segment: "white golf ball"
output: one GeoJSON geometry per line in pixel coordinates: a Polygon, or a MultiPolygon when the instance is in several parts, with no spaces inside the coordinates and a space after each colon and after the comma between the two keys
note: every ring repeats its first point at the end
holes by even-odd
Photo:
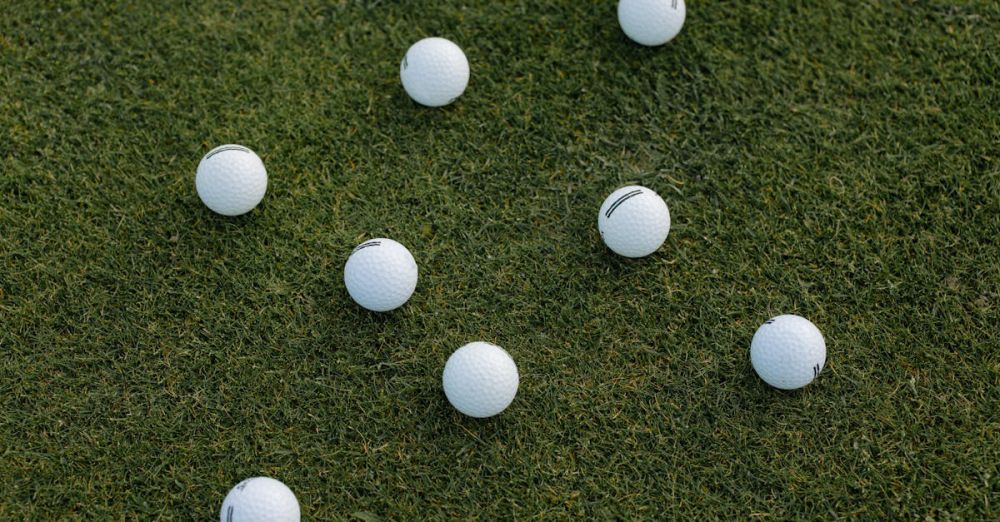
{"type": "Polygon", "coordinates": [[[354,249],[344,268],[344,279],[347,289],[353,300],[366,309],[379,312],[389,311],[401,306],[410,298],[416,287],[418,278],[418,270],[416,262],[407,248],[394,240],[383,238],[376,238],[364,242],[354,249]]]}
{"type": "Polygon", "coordinates": [[[785,390],[790,390],[800,388],[812,382],[821,372],[825,364],[826,350],[824,339],[818,328],[811,321],[796,315],[781,315],[768,320],[756,331],[751,343],[751,364],[758,375],[771,386],[785,390]]]}
{"type": "Polygon", "coordinates": [[[472,342],[461,347],[450,356],[446,363],[442,378],[444,391],[450,403],[463,414],[478,418],[490,417],[501,412],[509,406],[515,397],[519,384],[518,370],[511,356],[500,347],[486,342],[472,342]]]}
{"type": "Polygon", "coordinates": [[[220,513],[220,522],[300,522],[300,507],[294,494],[286,485],[279,481],[268,477],[255,477],[244,480],[231,489],[225,498],[220,513]]]}
{"type": "Polygon", "coordinates": [[[253,151],[243,146],[230,144],[217,147],[204,156],[196,171],[196,188],[199,196],[206,206],[217,213],[228,216],[237,216],[248,212],[257,206],[264,196],[267,186],[267,174],[262,161],[253,151]]]}
{"type": "Polygon", "coordinates": [[[637,43],[647,46],[655,46],[664,44],[674,38],[682,29],[686,16],[686,9],[684,0],[620,0],[618,7],[618,17],[620,25],[628,37],[637,43]]]}
{"type": "Polygon", "coordinates": [[[670,229],[670,214],[667,205],[657,193],[647,188],[639,186],[627,186],[614,191],[602,204],[598,218],[599,231],[606,245],[617,254],[632,258],[643,257],[656,251],[666,239],[670,229]]]}
{"type": "Polygon", "coordinates": [[[449,104],[462,95],[468,84],[470,75],[469,63],[463,51],[455,43],[443,38],[431,37],[420,40],[411,46],[402,60],[400,68],[400,77],[405,90],[412,99],[425,106],[437,107],[449,104]]]}

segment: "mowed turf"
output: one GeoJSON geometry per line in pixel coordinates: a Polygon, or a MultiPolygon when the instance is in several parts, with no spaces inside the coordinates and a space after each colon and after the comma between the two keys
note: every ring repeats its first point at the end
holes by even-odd
{"type": "Polygon", "coordinates": [[[649,49],[630,43],[617,26],[614,1],[296,2],[116,3],[18,1],[4,5],[0,33],[0,519],[212,520],[229,488],[246,476],[271,475],[293,488],[307,520],[741,518],[988,519],[1000,516],[1000,32],[1000,7],[994,2],[690,2],[686,26],[674,42],[649,49]],[[473,339],[498,343],[512,354],[522,374],[519,394],[507,412],[488,420],[465,419],[446,402],[439,379],[448,354],[473,339]],[[760,323],[781,312],[805,315],[827,336],[828,362],[818,381],[797,392],[774,391],[756,377],[749,363],[749,341],[760,323]],[[410,303],[390,314],[368,313],[351,302],[342,280],[342,266],[356,243],[381,235],[409,246],[420,266],[420,283],[410,303]],[[656,189],[670,205],[674,225],[662,250],[643,260],[620,259],[604,248],[596,228],[597,209],[611,190],[633,182],[656,189]],[[262,156],[271,177],[259,208],[238,219],[214,215],[197,199],[193,174],[202,154],[221,143],[244,143],[262,156]],[[399,84],[398,64],[409,45],[430,34],[451,38],[467,52],[473,77],[463,98],[442,110],[412,103],[399,84]]]}

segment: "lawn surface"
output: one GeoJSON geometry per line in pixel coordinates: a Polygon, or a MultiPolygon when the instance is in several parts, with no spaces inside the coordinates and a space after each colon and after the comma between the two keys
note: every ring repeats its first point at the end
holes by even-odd
{"type": "Polygon", "coordinates": [[[6,2],[0,34],[0,519],[214,519],[230,486],[261,473],[283,480],[296,492],[306,519],[828,518],[995,519],[1000,515],[1000,7],[996,2],[693,2],[680,37],[659,49],[636,46],[619,31],[613,1],[497,2],[192,2],[165,9],[154,2],[6,2]],[[450,351],[473,339],[505,346],[519,364],[522,387],[509,410],[490,420],[463,418],[443,398],[440,375],[450,351]],[[816,382],[798,392],[778,392],[758,379],[749,364],[749,340],[762,321],[781,313],[799,313],[815,322],[827,338],[828,365],[816,382]],[[370,314],[352,303],[342,281],[342,266],[355,244],[375,235],[395,238],[410,248],[420,265],[420,283],[410,303],[391,314],[370,314]],[[642,260],[619,259],[603,246],[596,228],[596,212],[607,193],[626,183],[643,183],[665,196],[674,225],[662,250],[642,260]],[[193,173],[202,155],[223,142],[256,149],[270,172],[269,192],[258,209],[238,219],[213,215],[196,196],[193,173]],[[473,76],[465,96],[445,109],[423,109],[408,98],[399,84],[398,64],[410,43],[430,34],[451,38],[467,52],[473,76]]]}

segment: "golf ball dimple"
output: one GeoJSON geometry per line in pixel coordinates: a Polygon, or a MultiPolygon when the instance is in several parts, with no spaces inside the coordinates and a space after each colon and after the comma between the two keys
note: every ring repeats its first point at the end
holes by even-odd
{"type": "Polygon", "coordinates": [[[402,306],[412,295],[416,287],[418,279],[418,267],[412,255],[407,248],[394,240],[383,238],[376,238],[364,242],[354,249],[344,268],[344,280],[348,291],[353,300],[366,309],[379,312],[389,311],[402,306]]]}
{"type": "Polygon", "coordinates": [[[647,188],[633,185],[620,188],[612,193],[602,204],[598,218],[598,226],[602,239],[611,250],[620,255],[632,258],[643,257],[656,251],[666,239],[670,229],[670,214],[667,205],[657,193],[647,188]]]}
{"type": "Polygon", "coordinates": [[[445,395],[451,404],[462,413],[471,417],[482,418],[490,417],[503,411],[510,405],[516,394],[519,384],[518,370],[511,356],[502,348],[486,342],[472,342],[461,347],[450,356],[446,363],[442,378],[445,395]]]}
{"type": "Polygon", "coordinates": [[[228,216],[235,216],[245,214],[257,206],[265,195],[268,179],[266,170],[260,158],[250,149],[240,145],[229,144],[217,147],[205,155],[199,164],[196,174],[196,187],[198,195],[207,207],[217,213],[228,216]]]}
{"type": "Polygon", "coordinates": [[[823,369],[826,357],[825,341],[819,329],[810,321],[797,315],[781,315],[768,320],[756,331],[751,342],[751,364],[760,378],[773,387],[785,390],[801,388],[814,380],[823,369]]]}
{"type": "Polygon", "coordinates": [[[684,0],[620,0],[617,11],[620,25],[622,29],[628,37],[637,43],[647,46],[656,46],[664,44],[674,38],[682,29],[686,16],[686,8],[684,0]]]}
{"type": "Polygon", "coordinates": [[[233,487],[224,499],[220,514],[220,522],[300,522],[300,507],[294,494],[283,482],[267,477],[254,477],[245,480],[233,487]]]}
{"type": "Polygon", "coordinates": [[[449,104],[462,95],[468,84],[470,75],[469,63],[463,51],[454,43],[444,38],[430,37],[421,40],[412,45],[403,58],[400,68],[400,77],[405,90],[413,100],[425,106],[438,107],[449,104]]]}

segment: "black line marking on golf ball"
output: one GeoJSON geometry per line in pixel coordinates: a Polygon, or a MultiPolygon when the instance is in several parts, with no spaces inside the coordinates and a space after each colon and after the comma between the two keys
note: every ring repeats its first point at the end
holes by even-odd
{"type": "Polygon", "coordinates": [[[673,0],[672,3],[672,9],[676,10],[678,6],[678,0],[673,0]]]}
{"type": "Polygon", "coordinates": [[[227,514],[226,518],[227,522],[233,522],[234,508],[231,504],[227,509],[227,514]]]}
{"type": "Polygon", "coordinates": [[[610,218],[613,212],[623,203],[627,200],[632,198],[643,193],[642,189],[638,189],[627,193],[623,195],[613,202],[605,214],[607,218],[610,218]]]}
{"type": "Polygon", "coordinates": [[[818,376],[822,369],[821,365],[817,364],[813,366],[814,374],[814,378],[818,376]]]}
{"type": "Polygon", "coordinates": [[[352,254],[357,252],[364,248],[380,246],[382,242],[378,241],[371,241],[362,244],[355,248],[352,252],[352,254]]]}
{"type": "Polygon", "coordinates": [[[775,322],[774,319],[770,319],[766,321],[765,320],[764,324],[767,325],[773,324],[775,322]]]}
{"type": "Polygon", "coordinates": [[[252,152],[250,150],[244,147],[240,146],[223,146],[212,151],[206,155],[204,159],[208,159],[217,154],[227,151],[238,151],[248,153],[252,152]]]}
{"type": "Polygon", "coordinates": [[[402,66],[404,70],[408,68],[408,55],[404,55],[404,60],[403,58],[402,66]]]}

